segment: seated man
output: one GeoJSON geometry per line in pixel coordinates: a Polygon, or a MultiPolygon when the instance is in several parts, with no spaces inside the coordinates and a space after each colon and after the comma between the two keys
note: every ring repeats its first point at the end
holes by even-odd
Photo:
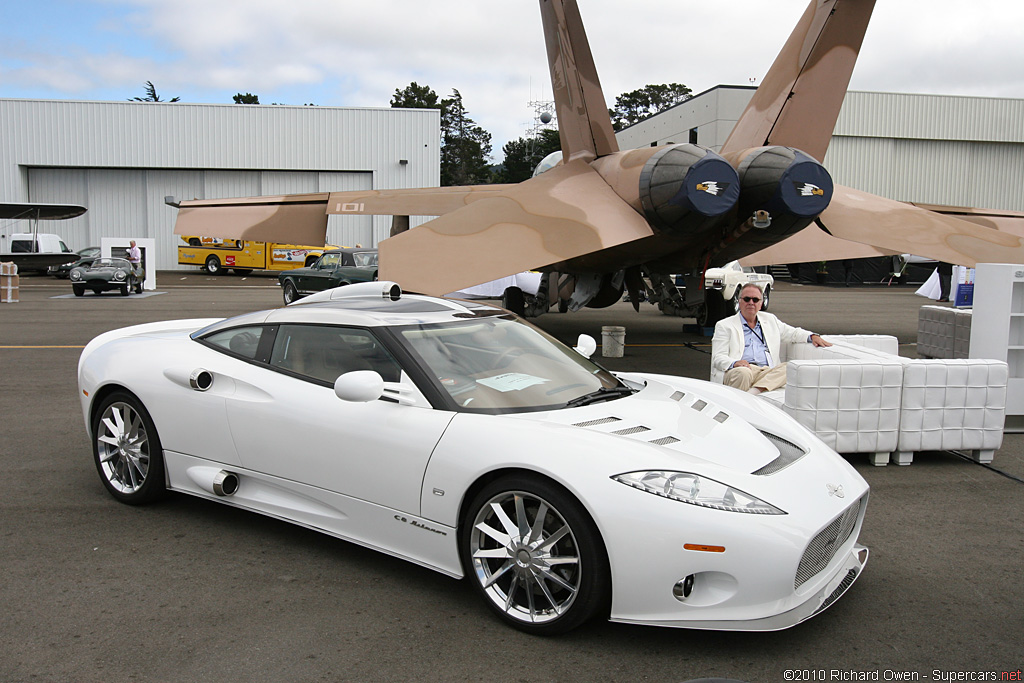
{"type": "Polygon", "coordinates": [[[739,313],[719,321],[716,325],[712,345],[712,380],[721,377],[724,384],[752,393],[770,391],[786,385],[785,363],[778,364],[780,342],[808,342],[818,346],[832,346],[818,335],[803,329],[785,324],[772,314],[761,312],[762,292],[756,284],[746,284],[741,288],[739,297],[739,313]]]}

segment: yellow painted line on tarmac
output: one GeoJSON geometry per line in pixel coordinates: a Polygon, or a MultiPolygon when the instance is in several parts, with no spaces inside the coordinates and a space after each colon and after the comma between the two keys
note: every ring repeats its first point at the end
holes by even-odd
{"type": "Polygon", "coordinates": [[[83,345],[0,345],[0,349],[82,349],[86,347],[83,345]]]}

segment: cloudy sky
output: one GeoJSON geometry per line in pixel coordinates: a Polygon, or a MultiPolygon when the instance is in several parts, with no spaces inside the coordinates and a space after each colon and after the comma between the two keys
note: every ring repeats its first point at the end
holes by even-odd
{"type": "MultiPolygon", "coordinates": [[[[211,0],[40,0],[36,2],[6,2],[0,32],[0,97],[121,101],[144,94],[144,83],[151,80],[164,100],[177,95],[183,102],[230,103],[236,92],[257,94],[263,104],[387,107],[394,90],[415,81],[445,96],[457,87],[472,118],[494,136],[495,160],[500,160],[502,143],[523,136],[535,116],[528,102],[551,99],[537,0],[211,0]]],[[[629,0],[578,0],[607,99],[650,83],[680,82],[698,92],[719,84],[745,85],[761,80],[808,0],[629,0]]],[[[1024,3],[1007,0],[878,0],[850,89],[1024,98],[1024,3]]]]}

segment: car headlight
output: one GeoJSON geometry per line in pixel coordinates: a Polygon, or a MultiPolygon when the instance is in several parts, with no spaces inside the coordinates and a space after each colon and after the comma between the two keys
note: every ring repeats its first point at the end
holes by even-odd
{"type": "Polygon", "coordinates": [[[126,279],[126,275],[124,271],[119,270],[115,272],[114,276],[115,280],[122,281],[126,279]]]}
{"type": "Polygon", "coordinates": [[[82,277],[82,273],[79,269],[75,269],[71,271],[70,275],[70,279],[75,280],[80,280],[82,277]]]}
{"type": "Polygon", "coordinates": [[[690,504],[719,510],[752,514],[773,515],[787,514],[785,512],[766,502],[732,487],[712,479],[692,473],[669,471],[636,471],[613,476],[614,480],[632,487],[663,497],[690,504]]]}

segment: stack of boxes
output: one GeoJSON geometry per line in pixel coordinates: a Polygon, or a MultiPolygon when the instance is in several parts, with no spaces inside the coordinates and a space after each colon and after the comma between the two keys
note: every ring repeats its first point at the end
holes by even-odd
{"type": "Polygon", "coordinates": [[[19,301],[19,277],[17,274],[17,266],[12,262],[4,262],[0,264],[0,303],[11,303],[19,301]]]}

